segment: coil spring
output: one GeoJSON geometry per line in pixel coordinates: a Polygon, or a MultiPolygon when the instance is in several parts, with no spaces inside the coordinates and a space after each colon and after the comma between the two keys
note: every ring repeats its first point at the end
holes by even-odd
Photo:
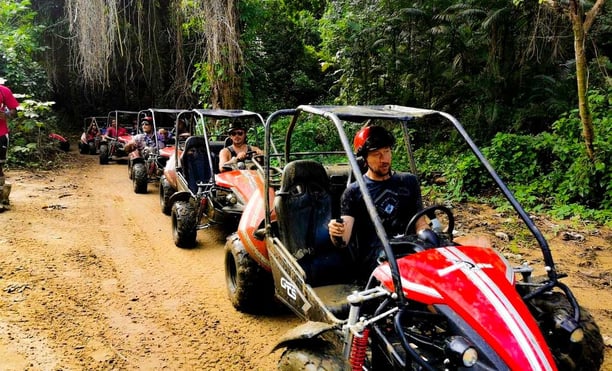
{"type": "Polygon", "coordinates": [[[350,361],[352,371],[362,371],[364,366],[367,347],[369,335],[369,328],[365,328],[361,335],[362,336],[354,336],[352,342],[350,361]]]}

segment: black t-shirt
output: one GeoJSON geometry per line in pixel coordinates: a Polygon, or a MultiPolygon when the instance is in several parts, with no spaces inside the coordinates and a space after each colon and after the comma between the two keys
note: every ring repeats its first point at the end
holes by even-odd
{"type": "MultiPolygon", "coordinates": [[[[408,222],[417,212],[423,208],[420,187],[416,176],[409,173],[393,173],[389,179],[382,181],[375,181],[363,175],[365,182],[386,232],[389,237],[404,233],[408,222]]],[[[376,264],[376,260],[382,249],[382,244],[376,233],[374,226],[370,218],[361,192],[356,181],[347,187],[343,194],[341,201],[341,215],[346,215],[355,218],[351,242],[358,256],[359,263],[372,267],[376,264]]]]}

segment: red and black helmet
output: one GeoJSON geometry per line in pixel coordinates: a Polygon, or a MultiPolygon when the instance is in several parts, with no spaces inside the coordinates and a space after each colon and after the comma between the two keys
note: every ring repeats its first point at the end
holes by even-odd
{"type": "Polygon", "coordinates": [[[152,125],[153,119],[154,118],[150,116],[146,116],[142,118],[141,125],[152,125]]]}
{"type": "Polygon", "coordinates": [[[377,126],[368,126],[363,128],[355,135],[353,144],[355,153],[358,156],[364,157],[370,151],[382,148],[388,147],[392,148],[395,144],[395,139],[393,135],[383,127],[377,126]]]}

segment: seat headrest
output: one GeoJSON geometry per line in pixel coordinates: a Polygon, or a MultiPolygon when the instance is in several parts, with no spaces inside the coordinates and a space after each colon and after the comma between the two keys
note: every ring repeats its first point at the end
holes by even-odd
{"type": "Polygon", "coordinates": [[[281,181],[281,192],[286,191],[292,186],[297,183],[316,183],[325,190],[329,190],[329,180],[327,174],[323,165],[316,161],[312,160],[296,160],[287,164],[284,169],[281,181]]]}
{"type": "Polygon", "coordinates": [[[188,150],[189,148],[196,147],[206,146],[206,140],[204,137],[200,136],[192,136],[188,138],[187,139],[185,143],[185,150],[188,150]]]}

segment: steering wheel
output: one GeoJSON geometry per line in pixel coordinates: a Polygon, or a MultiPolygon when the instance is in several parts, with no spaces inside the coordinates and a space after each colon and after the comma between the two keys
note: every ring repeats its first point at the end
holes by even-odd
{"type": "Polygon", "coordinates": [[[236,162],[246,162],[248,160],[252,160],[254,155],[256,154],[256,151],[250,150],[252,151],[246,151],[245,154],[245,158],[242,160],[236,162]]]}
{"type": "Polygon", "coordinates": [[[257,169],[255,165],[249,163],[260,158],[263,159],[263,155],[257,155],[256,151],[251,150],[245,153],[245,158],[232,164],[227,164],[227,163],[222,166],[225,171],[238,170],[252,170],[257,169]]]}
{"type": "MultiPolygon", "coordinates": [[[[454,229],[455,219],[450,209],[442,205],[435,205],[422,209],[414,215],[407,225],[405,232],[406,235],[415,234],[416,224],[417,220],[426,214],[432,221],[437,219],[436,211],[443,213],[447,218],[448,223],[447,228],[448,239],[452,241],[452,232],[454,229]]],[[[419,234],[419,238],[434,245],[439,245],[440,242],[438,234],[440,231],[425,230],[423,235],[419,234]]]]}

